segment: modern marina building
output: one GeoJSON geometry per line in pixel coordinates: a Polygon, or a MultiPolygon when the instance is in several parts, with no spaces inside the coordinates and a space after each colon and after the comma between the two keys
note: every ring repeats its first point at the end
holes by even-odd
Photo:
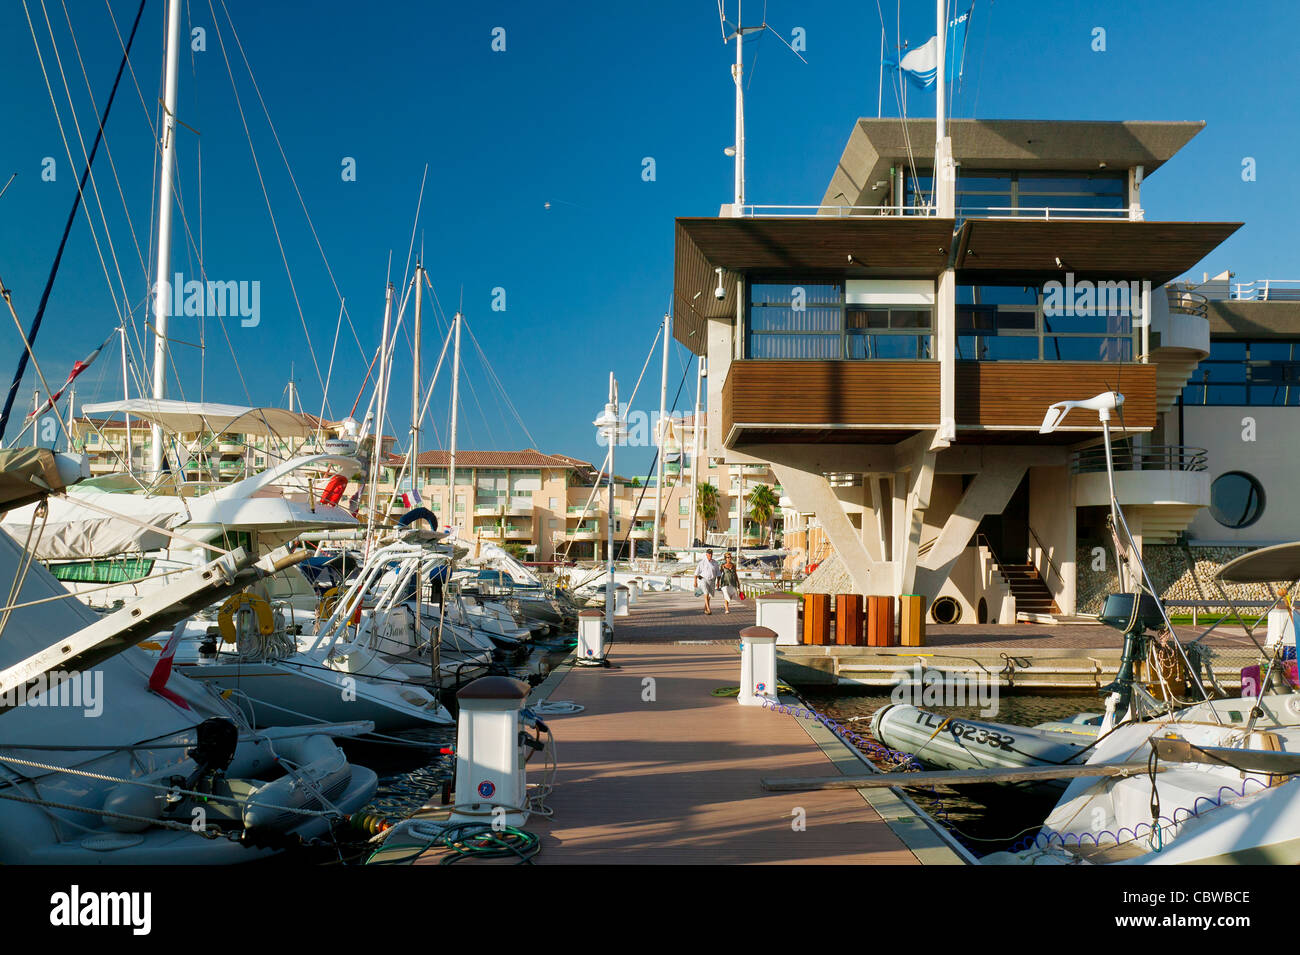
{"type": "Polygon", "coordinates": [[[1038,434],[1049,405],[1116,390],[1126,397],[1115,426],[1118,494],[1138,544],[1204,541],[1250,543],[1298,537],[1294,491],[1284,476],[1297,394],[1294,344],[1300,305],[1232,297],[1225,276],[1222,293],[1177,282],[1241,226],[1237,222],[1149,221],[1142,206],[1143,185],[1203,127],[1191,122],[952,121],[937,152],[934,120],[862,119],[855,124],[819,204],[811,207],[724,206],[719,217],[676,219],[673,330],[678,341],[708,361],[708,454],[729,465],[768,464],[796,513],[810,514],[861,594],[923,594],[944,620],[1011,622],[1020,616],[1074,615],[1089,574],[1113,574],[1101,427],[1095,411],[1072,410],[1053,435],[1038,434]],[[1244,444],[1245,418],[1254,420],[1258,439],[1244,444]]]}

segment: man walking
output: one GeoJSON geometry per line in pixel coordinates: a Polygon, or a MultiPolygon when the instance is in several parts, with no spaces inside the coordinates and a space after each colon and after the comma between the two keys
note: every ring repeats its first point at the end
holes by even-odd
{"type": "Polygon", "coordinates": [[[713,550],[707,549],[704,558],[699,561],[695,570],[695,586],[702,591],[704,602],[704,614],[711,614],[711,598],[715,592],[718,578],[721,572],[720,566],[713,558],[713,550]]]}

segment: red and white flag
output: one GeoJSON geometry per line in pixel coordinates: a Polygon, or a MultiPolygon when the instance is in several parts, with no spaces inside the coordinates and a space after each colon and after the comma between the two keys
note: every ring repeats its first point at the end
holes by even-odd
{"type": "Polygon", "coordinates": [[[42,406],[28,413],[25,419],[25,423],[53,408],[69,385],[96,360],[100,353],[119,332],[115,331],[85,359],[76,362],[62,388],[48,398],[42,406]]]}

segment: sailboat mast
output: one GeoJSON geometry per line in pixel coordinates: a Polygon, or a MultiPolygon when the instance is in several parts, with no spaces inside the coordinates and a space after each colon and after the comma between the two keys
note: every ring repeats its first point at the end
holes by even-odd
{"type": "Polygon", "coordinates": [[[378,481],[382,465],[384,420],[385,416],[385,399],[387,386],[386,363],[394,289],[390,281],[386,286],[385,304],[374,399],[376,422],[373,437],[369,499],[367,507],[367,553],[370,546],[371,532],[374,524],[378,481]]]}
{"type": "MultiPolygon", "coordinates": [[[[126,328],[124,319],[120,328],[121,348],[121,364],[123,380],[123,396],[124,402],[129,400],[129,387],[126,328]]],[[[128,413],[124,415],[126,434],[126,462],[128,474],[133,474],[133,446],[131,426],[131,417],[128,413]]]]}
{"type": "Polygon", "coordinates": [[[410,463],[411,487],[418,492],[417,468],[419,448],[421,372],[422,289],[424,280],[424,268],[418,261],[415,270],[415,280],[416,284],[414,310],[412,378],[410,441],[410,463]]]}
{"type": "Polygon", "coordinates": [[[463,320],[461,313],[457,312],[454,317],[454,340],[451,413],[449,451],[448,485],[450,498],[449,526],[457,527],[456,500],[456,488],[455,484],[456,472],[457,432],[458,414],[461,338],[461,328],[463,320]]]}
{"type": "Polygon", "coordinates": [[[666,395],[668,379],[669,343],[671,336],[671,314],[665,313],[663,323],[663,348],[659,422],[659,445],[657,460],[656,510],[655,515],[652,554],[653,563],[657,568],[659,557],[659,527],[661,520],[666,530],[667,523],[663,513],[663,489],[665,477],[665,443],[667,430],[666,407],[666,395]]]}
{"type": "Polygon", "coordinates": [[[736,59],[733,68],[733,77],[735,85],[735,168],[734,198],[733,215],[740,215],[745,199],[745,147],[744,114],[743,59],[743,48],[744,30],[742,24],[742,5],[738,3],[736,33],[736,59]]]}
{"type": "MultiPolygon", "coordinates": [[[[175,163],[175,142],[181,8],[181,0],[167,0],[168,36],[166,48],[167,67],[161,142],[162,151],[159,189],[158,240],[154,292],[154,329],[153,398],[158,400],[166,397],[166,369],[168,353],[167,331],[171,304],[171,284],[169,278],[171,257],[173,176],[175,163]]],[[[155,423],[151,432],[151,476],[157,476],[162,470],[164,458],[162,427],[155,423]]]]}

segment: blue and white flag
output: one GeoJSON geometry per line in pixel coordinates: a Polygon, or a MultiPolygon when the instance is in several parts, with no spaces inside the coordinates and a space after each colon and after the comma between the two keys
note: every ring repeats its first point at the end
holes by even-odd
{"type": "MultiPolygon", "coordinates": [[[[898,61],[886,60],[885,65],[893,69],[901,70],[914,85],[923,89],[931,88],[937,80],[938,50],[937,36],[933,36],[925,44],[910,51],[898,61]]],[[[947,77],[960,76],[963,65],[967,30],[973,8],[973,3],[965,12],[949,22],[946,50],[947,56],[947,77]]]]}

